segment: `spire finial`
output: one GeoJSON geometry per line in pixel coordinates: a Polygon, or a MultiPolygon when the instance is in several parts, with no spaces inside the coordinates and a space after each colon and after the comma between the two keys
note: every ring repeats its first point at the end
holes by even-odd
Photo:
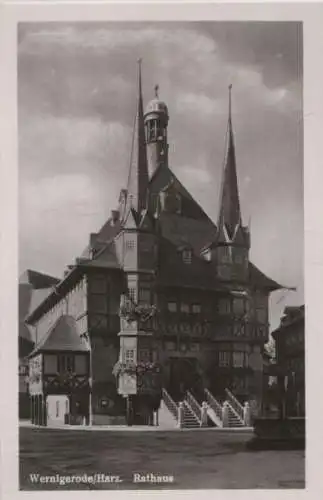
{"type": "Polygon", "coordinates": [[[229,91],[229,119],[231,122],[231,97],[232,89],[232,85],[231,83],[228,87],[229,91]]]}
{"type": "Polygon", "coordinates": [[[137,60],[138,66],[138,71],[139,87],[139,91],[141,95],[141,70],[142,62],[142,58],[140,58],[137,60]]]}
{"type": "Polygon", "coordinates": [[[159,96],[158,94],[159,90],[159,86],[157,83],[154,88],[155,94],[155,96],[158,100],[159,96]]]}

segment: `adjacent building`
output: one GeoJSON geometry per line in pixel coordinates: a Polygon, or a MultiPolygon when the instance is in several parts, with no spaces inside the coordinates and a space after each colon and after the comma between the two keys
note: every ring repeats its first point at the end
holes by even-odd
{"type": "Polygon", "coordinates": [[[36,341],[25,321],[25,319],[28,315],[47,295],[51,293],[53,285],[57,284],[59,280],[51,276],[31,270],[27,270],[19,279],[19,330],[18,334],[19,370],[19,414],[20,418],[29,418],[31,408],[28,388],[29,384],[28,371],[29,373],[28,362],[28,356],[33,349],[36,341]]]}
{"type": "MultiPolygon", "coordinates": [[[[138,98],[128,182],[120,192],[118,203],[111,211],[111,216],[99,231],[90,235],[88,246],[46,297],[29,311],[26,322],[37,343],[30,360],[32,366],[39,355],[37,380],[48,384],[51,376],[51,405],[56,408],[63,392],[69,398],[66,409],[74,398],[82,408],[81,414],[94,424],[108,422],[111,416],[125,414],[125,401],[131,396],[132,409],[138,418],[158,406],[163,386],[177,402],[188,389],[197,397],[206,387],[219,399],[228,388],[239,400],[250,400],[255,411],[261,409],[263,386],[263,348],[269,335],[268,302],[270,293],[282,287],[256,267],[249,259],[251,240],[250,230],[244,222],[240,204],[231,103],[231,87],[229,94],[229,111],[219,213],[216,221],[212,221],[175,175],[170,165],[168,151],[168,125],[170,117],[167,105],[157,95],[144,109],[141,82],[141,69],[139,64],[138,98]],[[83,395],[78,400],[75,387],[81,374],[74,367],[83,365],[83,395]],[[54,351],[41,339],[56,338],[58,329],[60,333],[54,351]],[[66,343],[73,330],[72,351],[66,352],[66,343]],[[76,356],[68,363],[59,361],[60,355],[76,356]],[[90,361],[75,361],[84,350],[90,361]],[[68,374],[71,386],[66,391],[68,374]],[[76,332],[81,341],[76,343],[76,332]],[[65,388],[59,383],[64,380],[65,388]]],[[[31,382],[31,394],[39,399],[38,404],[45,408],[49,392],[31,382]]],[[[215,171],[223,161],[217,157],[212,167],[215,171]]]]}
{"type": "Polygon", "coordinates": [[[304,305],[300,306],[290,306],[286,307],[279,326],[272,334],[275,341],[276,349],[276,365],[275,369],[278,379],[284,405],[283,409],[285,416],[305,416],[305,316],[305,312],[304,305]]]}

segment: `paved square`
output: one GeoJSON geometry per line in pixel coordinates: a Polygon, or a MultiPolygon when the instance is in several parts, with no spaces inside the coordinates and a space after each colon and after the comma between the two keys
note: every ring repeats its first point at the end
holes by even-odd
{"type": "Polygon", "coordinates": [[[92,432],[79,430],[20,428],[20,486],[22,490],[71,489],[71,485],[43,484],[32,482],[30,474],[38,474],[42,476],[98,474],[120,476],[120,483],[73,484],[73,489],[201,489],[290,488],[305,488],[305,453],[301,451],[248,451],[245,446],[251,435],[247,433],[230,433],[211,430],[156,432],[135,431],[129,432],[124,430],[92,432]],[[174,484],[133,483],[134,473],[174,476],[174,484]]]}

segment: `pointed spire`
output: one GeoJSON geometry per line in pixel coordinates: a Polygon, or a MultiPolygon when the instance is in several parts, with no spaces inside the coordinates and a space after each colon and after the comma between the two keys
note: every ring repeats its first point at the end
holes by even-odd
{"type": "Polygon", "coordinates": [[[227,147],[224,164],[221,192],[220,195],[220,207],[218,223],[219,230],[225,226],[226,229],[230,238],[233,238],[237,227],[241,222],[241,217],[239,197],[237,176],[234,140],[232,124],[231,95],[232,85],[229,85],[229,110],[227,136],[226,139],[227,147]]]}
{"type": "Polygon", "coordinates": [[[138,59],[138,97],[137,108],[134,126],[130,165],[127,190],[128,188],[128,210],[131,206],[139,214],[146,206],[148,179],[148,169],[145,136],[144,114],[143,107],[142,87],[141,64],[142,60],[138,59]]]}

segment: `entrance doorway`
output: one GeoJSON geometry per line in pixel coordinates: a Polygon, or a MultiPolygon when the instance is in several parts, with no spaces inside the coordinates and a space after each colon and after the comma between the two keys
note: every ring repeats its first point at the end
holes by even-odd
{"type": "Polygon", "coordinates": [[[47,409],[47,420],[48,424],[55,425],[63,425],[65,422],[65,415],[68,414],[70,410],[69,405],[69,399],[67,395],[47,395],[47,401],[46,405],[47,409]]]}
{"type": "Polygon", "coordinates": [[[184,358],[170,358],[170,375],[168,391],[175,401],[179,401],[183,399],[187,391],[191,391],[195,394],[200,391],[201,380],[197,369],[198,363],[196,358],[190,357],[184,358]]]}

